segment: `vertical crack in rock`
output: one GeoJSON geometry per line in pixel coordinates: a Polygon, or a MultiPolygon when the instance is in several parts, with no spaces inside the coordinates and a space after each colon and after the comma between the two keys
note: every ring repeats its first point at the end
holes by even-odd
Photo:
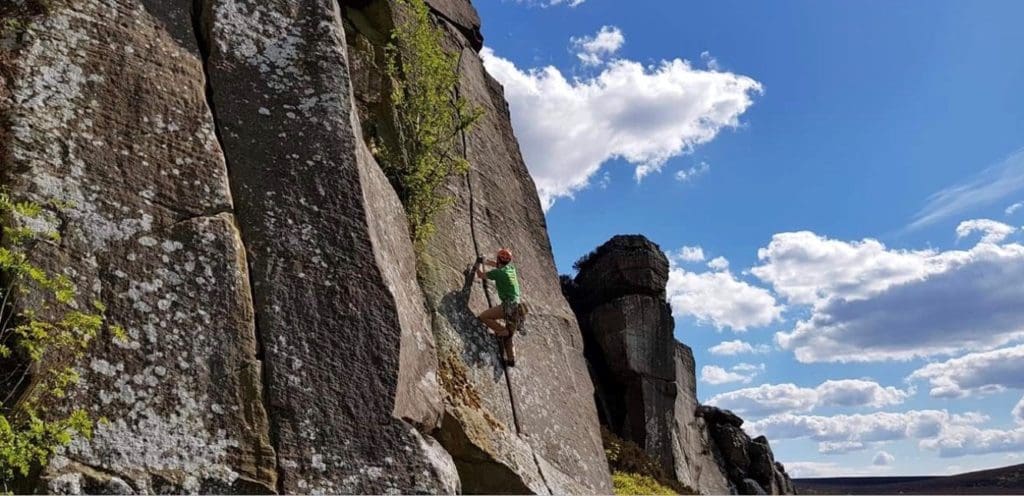
{"type": "MultiPolygon", "coordinates": [[[[251,276],[252,270],[250,258],[248,254],[248,244],[245,231],[235,215],[234,208],[235,184],[231,181],[230,170],[231,165],[224,147],[224,141],[214,98],[214,88],[209,69],[209,60],[211,49],[210,32],[207,25],[213,20],[206,18],[210,0],[193,0],[191,14],[192,26],[201,58],[205,87],[205,97],[213,127],[215,137],[224,159],[224,164],[228,171],[227,177],[229,189],[233,223],[239,234],[245,272],[244,276],[250,293],[248,298],[255,304],[255,291],[251,276]]],[[[274,480],[277,494],[285,494],[281,473],[280,458],[276,455],[279,448],[279,431],[276,419],[272,412],[266,392],[268,370],[264,363],[265,353],[265,344],[258,311],[253,311],[253,318],[256,346],[256,360],[260,365],[260,399],[266,412],[269,429],[269,438],[274,451],[275,467],[274,480]]]]}
{"type": "MultiPolygon", "coordinates": [[[[472,169],[466,173],[466,179],[469,202],[469,225],[475,252],[478,258],[482,255],[476,233],[475,218],[476,214],[472,180],[472,169]]],[[[508,368],[502,360],[506,385],[508,390],[511,409],[515,429],[518,435],[522,431],[517,410],[515,397],[508,368]]],[[[463,159],[468,162],[468,143],[466,129],[461,129],[460,133],[463,159]]],[[[481,282],[488,307],[494,306],[486,279],[481,282]]],[[[462,60],[466,48],[464,46],[460,52],[456,67],[456,73],[461,72],[462,60]]],[[[457,83],[454,90],[455,101],[462,97],[459,84],[457,83]]],[[[503,354],[501,343],[499,342],[498,352],[503,354]]]]}
{"type": "Polygon", "coordinates": [[[400,203],[361,137],[341,9],[336,0],[265,2],[258,0],[207,0],[202,24],[208,35],[208,69],[225,153],[228,158],[237,218],[246,237],[255,307],[264,354],[264,392],[275,436],[279,489],[289,493],[453,493],[459,490],[450,457],[416,429],[417,424],[431,431],[439,422],[443,410],[435,347],[413,267],[414,253],[400,203]]]}

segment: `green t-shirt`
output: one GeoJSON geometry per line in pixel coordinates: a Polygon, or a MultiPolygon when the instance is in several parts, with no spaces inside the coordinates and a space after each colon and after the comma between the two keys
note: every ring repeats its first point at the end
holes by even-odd
{"type": "Polygon", "coordinates": [[[509,263],[503,267],[493,269],[486,273],[486,277],[494,281],[497,289],[498,294],[502,302],[518,302],[520,297],[520,289],[516,270],[513,264],[509,263]]]}

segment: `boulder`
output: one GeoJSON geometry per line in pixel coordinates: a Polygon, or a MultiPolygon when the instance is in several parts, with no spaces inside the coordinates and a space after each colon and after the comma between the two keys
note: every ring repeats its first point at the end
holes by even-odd
{"type": "Polygon", "coordinates": [[[672,352],[674,323],[670,309],[663,296],[667,272],[667,261],[658,247],[641,236],[617,236],[608,241],[579,263],[579,272],[574,281],[562,281],[567,296],[573,299],[573,307],[582,326],[599,396],[602,400],[605,420],[612,432],[623,439],[635,442],[670,473],[674,471],[673,436],[675,418],[673,414],[676,393],[674,356],[672,352]]]}
{"type": "Polygon", "coordinates": [[[583,289],[582,296],[587,306],[592,306],[626,295],[647,295],[664,300],[669,267],[667,258],[657,245],[640,235],[620,235],[615,236],[578,262],[578,273],[575,279],[576,284],[583,289]]]}
{"type": "Polygon", "coordinates": [[[674,340],[674,322],[665,295],[669,262],[658,246],[641,235],[614,237],[577,262],[578,274],[573,278],[562,276],[562,288],[582,326],[591,373],[597,388],[595,399],[602,414],[602,420],[614,435],[638,443],[650,457],[660,462],[665,473],[672,474],[679,484],[701,493],[721,494],[746,491],[753,494],[793,492],[786,476],[779,476],[767,440],[762,437],[752,441],[742,428],[743,420],[731,411],[700,405],[697,400],[695,364],[692,349],[674,340]]]}
{"type": "Polygon", "coordinates": [[[599,305],[590,312],[587,328],[598,344],[612,372],[622,380],[634,374],[665,381],[674,381],[674,355],[665,351],[665,343],[675,343],[672,335],[674,323],[670,308],[663,300],[643,295],[627,295],[599,305]]]}
{"type": "Polygon", "coordinates": [[[744,420],[729,410],[720,409],[716,407],[704,405],[700,405],[697,409],[697,416],[704,418],[709,425],[729,425],[735,427],[741,427],[744,420]]]}
{"type": "Polygon", "coordinates": [[[759,482],[764,487],[771,488],[775,478],[776,467],[773,454],[767,440],[764,436],[760,436],[751,441],[748,445],[748,450],[750,461],[748,475],[759,482]]]}
{"type": "Polygon", "coordinates": [[[750,464],[749,441],[742,429],[728,424],[714,424],[710,426],[711,434],[727,466],[731,467],[735,467],[746,473],[750,464]]]}
{"type": "Polygon", "coordinates": [[[767,494],[758,482],[754,480],[749,478],[744,478],[738,488],[740,494],[747,495],[763,495],[767,494]]]}

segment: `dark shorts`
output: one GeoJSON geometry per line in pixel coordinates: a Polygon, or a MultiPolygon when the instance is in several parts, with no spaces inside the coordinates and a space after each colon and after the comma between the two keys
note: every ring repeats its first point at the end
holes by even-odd
{"type": "Polygon", "coordinates": [[[527,308],[525,304],[520,301],[514,301],[512,302],[502,302],[502,306],[505,319],[506,322],[509,326],[510,331],[514,333],[517,330],[527,314],[527,308]]]}

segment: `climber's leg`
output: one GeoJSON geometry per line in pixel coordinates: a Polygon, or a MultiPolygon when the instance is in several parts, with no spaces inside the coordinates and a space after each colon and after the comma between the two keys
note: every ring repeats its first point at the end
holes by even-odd
{"type": "Polygon", "coordinates": [[[498,336],[500,337],[509,335],[507,328],[498,321],[504,318],[503,306],[499,305],[486,310],[477,317],[498,336]]]}
{"type": "Polygon", "coordinates": [[[513,338],[514,337],[510,336],[502,339],[502,343],[504,348],[506,365],[510,366],[514,366],[516,359],[513,338]]]}

